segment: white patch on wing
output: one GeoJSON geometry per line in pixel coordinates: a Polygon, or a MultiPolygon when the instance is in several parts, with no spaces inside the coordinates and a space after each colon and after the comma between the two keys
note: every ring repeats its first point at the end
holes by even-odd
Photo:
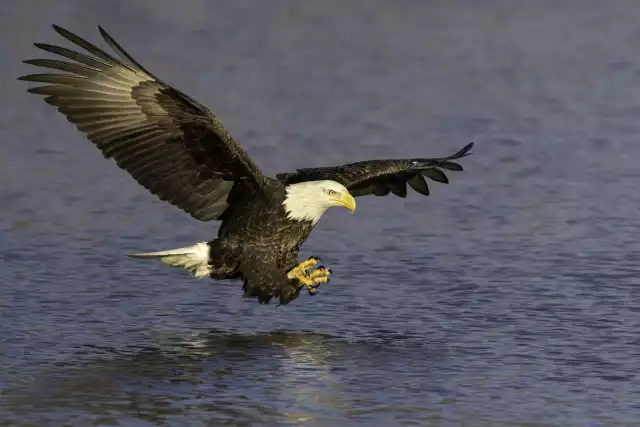
{"type": "Polygon", "coordinates": [[[211,272],[211,267],[209,266],[210,256],[210,249],[207,242],[201,242],[194,245],[182,248],[157,252],[130,254],[129,256],[133,258],[144,259],[149,259],[156,258],[174,267],[179,267],[183,268],[192,274],[197,278],[202,278],[208,276],[211,272]]]}
{"type": "Polygon", "coordinates": [[[317,223],[324,212],[330,207],[335,205],[334,201],[327,195],[327,190],[333,190],[339,193],[348,192],[346,188],[338,182],[323,180],[321,181],[312,181],[293,184],[286,187],[286,195],[283,204],[288,218],[300,221],[311,221],[314,226],[317,223]]]}

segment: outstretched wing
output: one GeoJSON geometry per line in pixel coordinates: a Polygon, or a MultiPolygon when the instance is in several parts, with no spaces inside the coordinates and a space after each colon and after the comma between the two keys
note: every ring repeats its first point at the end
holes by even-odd
{"type": "Polygon", "coordinates": [[[462,166],[453,161],[471,154],[472,142],[462,149],[449,157],[441,158],[425,158],[394,160],[371,160],[348,164],[343,166],[300,169],[293,173],[283,173],[276,176],[284,184],[291,184],[308,181],[321,180],[332,180],[343,184],[353,196],[371,195],[384,196],[390,192],[400,197],[407,197],[407,184],[416,191],[424,195],[429,195],[429,189],[425,178],[429,178],[437,182],[448,183],[448,179],[442,169],[454,171],[463,171],[462,166]]]}
{"type": "Polygon", "coordinates": [[[54,25],[55,31],[93,56],[54,45],[35,43],[36,47],[74,62],[55,59],[31,59],[24,63],[64,72],[26,75],[18,78],[25,81],[52,84],[30,88],[28,92],[46,96],[45,101],[54,106],[98,147],[106,158],[114,158],[117,164],[132,175],[135,180],[161,199],[179,207],[197,219],[205,221],[217,219],[228,206],[227,198],[232,188],[241,191],[259,191],[265,178],[245,152],[234,140],[216,116],[203,105],[157,78],[132,58],[99,26],[100,34],[121,59],[117,59],[92,44],[62,28],[54,25]]]}

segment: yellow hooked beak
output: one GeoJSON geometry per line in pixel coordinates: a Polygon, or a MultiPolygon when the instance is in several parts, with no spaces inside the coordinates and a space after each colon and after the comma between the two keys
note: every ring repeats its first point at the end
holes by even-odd
{"type": "Polygon", "coordinates": [[[355,213],[356,206],[356,202],[353,196],[347,192],[342,195],[342,197],[338,200],[338,204],[348,209],[353,213],[355,213]]]}

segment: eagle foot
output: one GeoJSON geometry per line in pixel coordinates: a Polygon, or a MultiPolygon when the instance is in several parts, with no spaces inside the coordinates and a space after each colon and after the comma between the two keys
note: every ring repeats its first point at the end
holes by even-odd
{"type": "Polygon", "coordinates": [[[318,291],[319,286],[323,283],[327,283],[330,281],[330,277],[332,273],[331,269],[327,269],[322,265],[308,275],[308,280],[312,283],[303,283],[307,288],[309,295],[315,295],[318,291]]]}
{"type": "Polygon", "coordinates": [[[288,272],[288,279],[297,279],[299,283],[299,287],[306,286],[310,295],[315,295],[318,291],[319,286],[323,283],[327,283],[331,274],[331,270],[321,266],[312,271],[309,271],[319,263],[320,259],[319,257],[312,256],[307,260],[302,262],[288,272]]]}
{"type": "Polygon", "coordinates": [[[289,279],[299,278],[303,276],[307,276],[309,274],[306,272],[316,266],[320,262],[320,258],[313,256],[308,259],[300,263],[295,267],[289,271],[287,275],[289,279]]]}

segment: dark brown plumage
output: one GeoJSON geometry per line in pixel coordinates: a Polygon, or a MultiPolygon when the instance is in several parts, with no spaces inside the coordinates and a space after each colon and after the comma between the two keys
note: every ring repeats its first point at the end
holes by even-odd
{"type": "Polygon", "coordinates": [[[265,179],[243,149],[236,143],[217,117],[204,106],[158,79],[136,62],[100,27],[100,32],[109,45],[131,64],[126,64],[64,29],[54,25],[59,34],[95,56],[91,57],[61,47],[38,43],[36,47],[72,60],[76,63],[57,60],[39,59],[24,61],[29,64],[61,71],[69,74],[37,74],[20,77],[21,80],[54,84],[32,88],[28,92],[46,96],[45,101],[54,106],[98,147],[107,158],[114,158],[117,164],[131,174],[135,180],[161,199],[179,207],[197,219],[205,221],[218,218],[227,207],[226,199],[234,184],[241,186],[245,191],[258,189],[265,179]]]}
{"type": "Polygon", "coordinates": [[[298,264],[299,249],[327,207],[340,206],[355,209],[353,196],[394,194],[406,198],[408,185],[421,194],[428,195],[429,189],[424,177],[443,183],[449,182],[442,170],[462,171],[462,166],[452,161],[468,155],[473,143],[447,158],[394,160],[372,160],[334,167],[306,169],[280,174],[274,179],[263,175],[244,150],[234,140],[214,113],[192,98],[160,80],[132,58],[100,27],[100,34],[121,59],[115,58],[92,44],[62,28],[54,26],[56,32],[92,56],[58,46],[36,43],[36,47],[65,59],[32,59],[25,63],[61,72],[21,76],[21,80],[48,84],[31,88],[29,92],[45,96],[45,101],[54,106],[98,147],[106,158],[112,158],[138,182],[162,200],[167,201],[202,221],[221,220],[217,239],[180,249],[132,255],[137,258],[158,258],[171,265],[185,268],[197,277],[209,276],[218,279],[242,279],[246,297],[257,297],[263,304],[276,296],[283,305],[295,299],[305,285],[312,295],[317,291],[317,286],[328,281],[330,271],[321,268],[311,274],[305,269],[318,262],[312,260],[298,264]]]}
{"type": "Polygon", "coordinates": [[[386,160],[373,160],[358,162],[336,167],[327,167],[300,169],[296,172],[278,174],[277,178],[282,182],[288,185],[306,181],[321,180],[332,180],[343,184],[353,196],[360,196],[369,195],[384,196],[391,192],[396,195],[403,198],[407,196],[407,184],[417,192],[428,196],[430,192],[424,177],[446,184],[450,181],[441,169],[446,169],[456,171],[463,171],[462,165],[451,161],[467,156],[474,143],[470,143],[456,153],[446,158],[386,160]]]}

